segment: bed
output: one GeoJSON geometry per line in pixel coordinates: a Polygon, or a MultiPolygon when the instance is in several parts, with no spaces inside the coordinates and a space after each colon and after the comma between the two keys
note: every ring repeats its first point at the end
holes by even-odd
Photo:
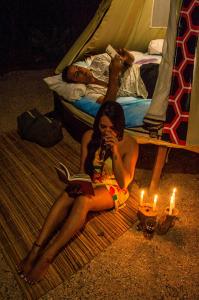
{"type": "MultiPolygon", "coordinates": [[[[59,112],[61,112],[61,107],[65,110],[69,111],[83,123],[89,127],[91,127],[93,123],[94,118],[101,104],[96,103],[96,99],[92,99],[85,95],[86,87],[84,84],[65,83],[62,79],[61,73],[44,79],[50,89],[54,91],[56,106],[57,108],[59,105],[59,112]]],[[[131,131],[142,131],[144,117],[151,103],[151,99],[144,98],[138,97],[118,97],[116,101],[120,103],[123,108],[125,116],[126,124],[126,130],[131,131]]],[[[140,65],[150,63],[155,63],[159,64],[161,61],[161,54],[154,54],[144,53],[136,51],[131,51],[135,58],[135,63],[140,65]]],[[[89,67],[91,65],[94,55],[82,61],[76,62],[75,64],[85,67],[89,67]]],[[[67,124],[71,126],[73,124],[67,124]]]]}

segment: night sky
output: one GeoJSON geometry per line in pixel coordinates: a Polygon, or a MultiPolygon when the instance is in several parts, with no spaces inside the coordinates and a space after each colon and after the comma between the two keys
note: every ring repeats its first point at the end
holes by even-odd
{"type": "Polygon", "coordinates": [[[76,39],[84,29],[95,13],[101,0],[42,0],[38,1],[28,0],[1,0],[0,9],[0,34],[1,38],[0,49],[0,70],[1,74],[15,69],[27,69],[47,67],[52,66],[56,66],[63,56],[72,45],[76,39]]]}

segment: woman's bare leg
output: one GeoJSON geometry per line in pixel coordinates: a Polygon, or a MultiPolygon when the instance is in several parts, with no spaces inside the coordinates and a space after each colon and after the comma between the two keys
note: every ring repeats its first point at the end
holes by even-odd
{"type": "Polygon", "coordinates": [[[41,252],[45,246],[51,236],[56,230],[66,217],[69,209],[73,203],[74,199],[68,196],[68,194],[64,192],[56,201],[50,210],[39,235],[32,247],[32,248],[25,258],[22,260],[18,267],[18,272],[23,275],[22,276],[22,277],[30,272],[37,258],[40,256],[41,252]]]}
{"type": "Polygon", "coordinates": [[[95,196],[81,196],[75,199],[75,200],[69,215],[66,221],[63,225],[62,228],[51,245],[47,249],[44,253],[39,259],[36,264],[27,276],[26,280],[30,283],[34,283],[40,280],[47,270],[49,265],[60,251],[77,231],[83,226],[88,212],[92,210],[96,211],[113,208],[114,204],[111,196],[105,187],[101,187],[96,189],[95,196]]]}

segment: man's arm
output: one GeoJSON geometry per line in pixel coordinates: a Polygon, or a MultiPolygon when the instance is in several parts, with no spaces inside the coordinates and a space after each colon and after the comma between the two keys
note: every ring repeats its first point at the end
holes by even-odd
{"type": "Polygon", "coordinates": [[[120,86],[120,73],[122,72],[123,64],[121,59],[119,55],[116,55],[111,61],[109,68],[109,80],[106,94],[103,102],[110,101],[115,101],[116,99],[118,90],[120,86]]]}

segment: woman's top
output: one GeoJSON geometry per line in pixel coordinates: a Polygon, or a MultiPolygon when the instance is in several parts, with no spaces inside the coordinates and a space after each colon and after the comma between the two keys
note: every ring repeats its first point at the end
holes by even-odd
{"type": "Polygon", "coordinates": [[[96,151],[95,156],[93,162],[94,170],[93,174],[92,179],[94,183],[94,186],[98,186],[105,185],[111,195],[113,200],[114,200],[115,205],[115,209],[117,209],[124,205],[124,202],[128,199],[129,195],[128,189],[126,188],[121,189],[118,184],[118,183],[113,172],[112,163],[112,158],[108,157],[105,161],[100,159],[100,154],[101,148],[100,148],[96,151]]]}

